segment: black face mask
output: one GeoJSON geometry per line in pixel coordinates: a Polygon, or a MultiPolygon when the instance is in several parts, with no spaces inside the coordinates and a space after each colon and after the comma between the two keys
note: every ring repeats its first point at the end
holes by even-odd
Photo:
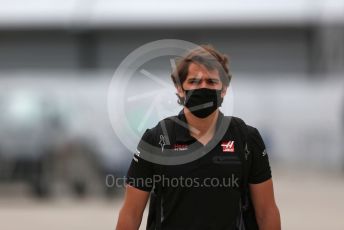
{"type": "Polygon", "coordinates": [[[190,110],[192,114],[200,118],[204,118],[208,116],[214,112],[217,108],[221,106],[223,100],[221,97],[221,91],[223,90],[218,90],[205,88],[201,88],[199,89],[189,90],[185,90],[186,96],[184,101],[184,105],[190,110]]]}

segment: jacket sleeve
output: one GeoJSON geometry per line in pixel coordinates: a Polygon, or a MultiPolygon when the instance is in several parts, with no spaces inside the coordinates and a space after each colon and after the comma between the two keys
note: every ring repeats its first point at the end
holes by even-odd
{"type": "Polygon", "coordinates": [[[272,178],[270,165],[268,156],[264,142],[259,132],[256,128],[248,126],[248,130],[249,128],[248,137],[248,148],[250,152],[252,159],[250,171],[248,178],[248,182],[252,184],[256,184],[261,183],[271,178],[271,176],[272,178]]]}
{"type": "MultiPolygon", "coordinates": [[[[154,174],[154,163],[148,161],[140,157],[139,151],[133,155],[133,158],[129,167],[126,178],[126,183],[129,185],[144,191],[151,191],[154,185],[154,180],[153,182],[154,174]]],[[[154,137],[150,129],[147,129],[143,135],[138,145],[137,149],[140,149],[142,143],[152,144],[154,137]]]]}

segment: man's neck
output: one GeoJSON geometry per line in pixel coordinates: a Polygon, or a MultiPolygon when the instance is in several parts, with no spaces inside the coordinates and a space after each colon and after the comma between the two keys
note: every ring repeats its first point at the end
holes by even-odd
{"type": "Polygon", "coordinates": [[[184,108],[184,112],[187,122],[189,126],[190,134],[195,137],[198,138],[203,136],[207,136],[212,137],[215,131],[215,127],[217,119],[219,114],[219,110],[217,109],[210,115],[208,117],[204,118],[199,118],[193,115],[190,111],[190,110],[185,107],[184,108]]]}

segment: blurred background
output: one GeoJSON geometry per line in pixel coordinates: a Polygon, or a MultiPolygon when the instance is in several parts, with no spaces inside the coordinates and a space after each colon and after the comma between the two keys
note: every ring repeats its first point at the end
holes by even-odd
{"type": "MultiPolygon", "coordinates": [[[[106,187],[106,175],[124,176],[132,157],[112,129],[107,109],[107,92],[114,72],[124,58],[131,52],[142,45],[160,39],[180,39],[199,44],[209,43],[230,57],[231,71],[233,75],[232,87],[234,92],[234,114],[259,129],[267,146],[273,172],[276,197],[281,212],[283,229],[344,229],[344,150],[343,146],[344,130],[344,1],[340,0],[311,1],[307,0],[274,1],[270,0],[216,1],[199,2],[191,0],[161,2],[156,0],[138,1],[72,0],[68,1],[46,0],[33,1],[13,0],[0,0],[0,229],[114,229],[123,196],[123,189],[106,187]]],[[[135,87],[144,87],[145,83],[139,82],[135,87]]],[[[158,65],[152,71],[163,71],[158,65]]]]}

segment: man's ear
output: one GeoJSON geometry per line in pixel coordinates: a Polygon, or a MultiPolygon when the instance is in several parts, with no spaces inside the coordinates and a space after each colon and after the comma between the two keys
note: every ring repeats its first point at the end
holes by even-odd
{"type": "Polygon", "coordinates": [[[227,92],[227,88],[229,87],[225,86],[224,86],[221,91],[221,97],[224,98],[227,92]]]}
{"type": "Polygon", "coordinates": [[[184,98],[185,97],[185,93],[181,86],[179,84],[177,87],[176,85],[177,93],[179,96],[180,97],[184,98]]]}

